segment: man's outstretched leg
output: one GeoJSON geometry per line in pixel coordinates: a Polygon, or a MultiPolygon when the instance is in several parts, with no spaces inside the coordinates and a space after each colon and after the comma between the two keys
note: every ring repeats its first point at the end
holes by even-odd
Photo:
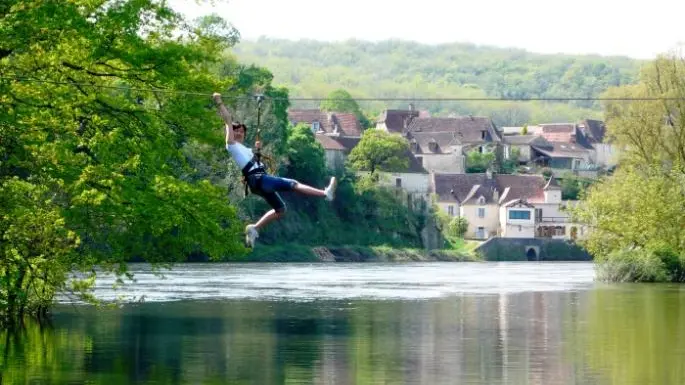
{"type": "Polygon", "coordinates": [[[334,199],[335,189],[337,185],[336,177],[332,177],[328,186],[323,190],[317,189],[290,179],[271,177],[262,181],[262,185],[268,184],[268,187],[272,192],[261,194],[273,209],[264,214],[257,223],[253,224],[247,225],[245,230],[246,236],[246,244],[250,247],[254,247],[255,240],[259,235],[259,230],[271,222],[282,218],[285,212],[285,203],[276,191],[288,191],[289,188],[304,195],[324,197],[331,202],[334,199]]]}
{"type": "Polygon", "coordinates": [[[296,183],[293,188],[296,192],[306,195],[324,197],[331,202],[334,198],[335,190],[337,183],[336,178],[332,177],[330,181],[328,186],[323,190],[317,189],[299,182],[296,183]]]}

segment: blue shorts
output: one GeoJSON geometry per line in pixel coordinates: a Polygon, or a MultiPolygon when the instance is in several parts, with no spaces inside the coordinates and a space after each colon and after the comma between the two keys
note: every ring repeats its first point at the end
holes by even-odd
{"type": "Polygon", "coordinates": [[[248,177],[248,184],[251,190],[254,194],[262,196],[273,209],[278,212],[283,212],[285,209],[285,203],[278,193],[281,191],[292,191],[297,183],[295,180],[291,179],[278,177],[267,174],[258,174],[248,177]]]}

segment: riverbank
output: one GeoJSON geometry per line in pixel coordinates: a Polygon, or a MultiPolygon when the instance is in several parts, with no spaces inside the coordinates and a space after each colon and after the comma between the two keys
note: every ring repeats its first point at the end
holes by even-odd
{"type": "Polygon", "coordinates": [[[412,248],[394,248],[383,246],[366,246],[354,245],[332,246],[309,246],[297,244],[283,244],[281,245],[257,245],[253,251],[246,256],[244,262],[379,262],[428,261],[451,261],[455,262],[466,261],[479,261],[480,259],[469,245],[458,249],[445,249],[427,250],[412,248]]]}

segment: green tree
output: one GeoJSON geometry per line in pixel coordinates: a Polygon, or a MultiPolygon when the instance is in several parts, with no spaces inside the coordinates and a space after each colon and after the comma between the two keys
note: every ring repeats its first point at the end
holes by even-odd
{"type": "Polygon", "coordinates": [[[571,173],[566,173],[563,177],[560,184],[562,191],[562,199],[567,200],[578,200],[581,192],[581,184],[579,180],[571,173]]]}
{"type": "Polygon", "coordinates": [[[477,150],[472,150],[468,152],[466,160],[466,173],[484,173],[495,164],[496,156],[495,152],[490,152],[482,153],[477,150]]]}
{"type": "Polygon", "coordinates": [[[288,157],[287,176],[311,185],[318,186],[322,184],[327,170],[325,162],[323,147],[317,142],[311,129],[305,124],[300,124],[291,128],[287,141],[287,153],[288,157]]]}
{"type": "Polygon", "coordinates": [[[356,170],[365,171],[370,171],[373,176],[378,171],[400,172],[406,171],[409,165],[409,160],[407,156],[409,149],[409,144],[407,140],[398,135],[389,133],[382,130],[371,129],[364,132],[360,141],[349,154],[348,161],[350,166],[356,170]]]}
{"type": "Polygon", "coordinates": [[[519,167],[520,151],[518,148],[510,148],[510,153],[508,158],[504,159],[500,172],[506,174],[512,174],[517,171],[518,167],[519,167]]]}
{"type": "Polygon", "coordinates": [[[371,123],[349,92],[343,89],[338,89],[329,93],[326,99],[321,101],[320,108],[323,111],[353,113],[359,120],[363,129],[369,128],[371,123]]]}
{"type": "Polygon", "coordinates": [[[207,180],[192,180],[184,146],[190,143],[206,143],[221,148],[223,141],[215,110],[207,108],[210,98],[180,92],[208,92],[227,89],[236,81],[234,77],[221,78],[210,72],[222,58],[221,53],[236,42],[239,34],[215,15],[188,23],[160,0],[124,2],[73,0],[33,2],[13,1],[0,7],[0,102],[4,106],[0,111],[0,193],[2,204],[0,223],[0,313],[10,317],[22,312],[43,313],[57,291],[72,289],[86,299],[96,266],[122,274],[126,272],[126,262],[136,257],[153,263],[180,261],[192,253],[202,253],[212,258],[237,257],[245,252],[239,240],[242,227],[233,206],[227,203],[223,189],[207,180]],[[72,271],[82,271],[84,279],[67,280],[72,271]]]}
{"type": "Polygon", "coordinates": [[[468,221],[465,217],[457,216],[452,219],[449,223],[448,228],[448,234],[453,237],[463,238],[464,234],[468,231],[468,221]]]}
{"type": "Polygon", "coordinates": [[[685,281],[685,218],[682,214],[685,201],[685,121],[682,117],[685,110],[682,100],[685,96],[685,64],[680,56],[661,56],[643,71],[639,85],[610,89],[608,95],[614,97],[664,98],[663,99],[610,102],[605,105],[609,135],[614,138],[616,144],[625,149],[618,170],[590,188],[582,205],[572,212],[578,220],[589,225],[591,232],[585,242],[586,246],[607,273],[604,278],[615,280],[664,280],[685,281]]]}

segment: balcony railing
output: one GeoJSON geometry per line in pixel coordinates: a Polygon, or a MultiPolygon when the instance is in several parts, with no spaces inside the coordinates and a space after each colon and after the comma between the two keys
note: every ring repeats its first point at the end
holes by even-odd
{"type": "Polygon", "coordinates": [[[567,217],[543,217],[541,218],[536,218],[536,222],[539,223],[569,223],[570,219],[567,217]]]}

